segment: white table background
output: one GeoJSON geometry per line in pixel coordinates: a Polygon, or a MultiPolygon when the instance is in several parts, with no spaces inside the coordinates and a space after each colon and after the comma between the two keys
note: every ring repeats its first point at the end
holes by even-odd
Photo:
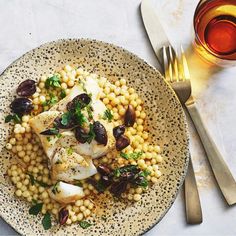
{"type": "MultiPolygon", "coordinates": [[[[157,61],[147,38],[140,16],[139,4],[141,0],[30,0],[0,0],[0,68],[1,72],[13,61],[26,52],[46,42],[62,38],[93,38],[120,45],[143,58],[152,65],[157,66],[157,61]]],[[[199,109],[212,137],[215,141],[234,175],[236,178],[236,127],[235,123],[236,117],[236,66],[216,72],[209,69],[207,65],[198,60],[190,60],[195,95],[197,99],[199,109]]],[[[195,132],[191,126],[191,151],[200,194],[203,213],[203,224],[192,226],[186,224],[183,200],[183,195],[181,191],[174,204],[162,221],[146,234],[147,236],[162,235],[228,235],[236,235],[235,221],[236,217],[236,206],[228,207],[216,185],[204,153],[195,132]]],[[[191,44],[192,30],[192,21],[193,13],[198,1],[194,0],[153,0],[153,5],[171,41],[175,45],[183,44],[185,48],[191,44]]],[[[17,233],[0,218],[0,235],[17,235],[17,233]]]]}

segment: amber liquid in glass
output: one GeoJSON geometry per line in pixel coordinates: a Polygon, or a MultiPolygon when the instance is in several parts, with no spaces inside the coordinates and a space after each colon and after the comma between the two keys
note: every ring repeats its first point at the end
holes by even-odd
{"type": "Polygon", "coordinates": [[[204,56],[211,61],[216,62],[221,59],[226,61],[229,60],[236,60],[236,0],[210,0],[206,1],[202,1],[199,5],[195,13],[194,21],[194,25],[196,37],[196,43],[199,51],[204,56]]]}

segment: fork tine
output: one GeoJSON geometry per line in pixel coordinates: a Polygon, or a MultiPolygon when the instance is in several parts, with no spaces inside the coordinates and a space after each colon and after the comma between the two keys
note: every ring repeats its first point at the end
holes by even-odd
{"type": "Polygon", "coordinates": [[[169,63],[170,64],[168,60],[166,47],[164,45],[163,47],[163,57],[164,67],[165,79],[169,82],[173,81],[172,80],[172,68],[169,67],[169,63]]]}
{"type": "Polygon", "coordinates": [[[179,71],[178,66],[179,68],[178,63],[178,52],[176,51],[174,51],[174,58],[173,65],[174,69],[175,79],[178,83],[179,80],[179,71]]]}
{"type": "Polygon", "coordinates": [[[185,55],[182,45],[181,46],[180,48],[181,52],[181,64],[182,68],[183,72],[182,70],[183,76],[183,80],[189,80],[190,78],[190,74],[187,61],[185,55]]]}
{"type": "Polygon", "coordinates": [[[169,52],[169,60],[170,58],[169,62],[172,75],[172,82],[177,81],[178,79],[178,70],[176,62],[176,57],[175,52],[171,45],[170,44],[168,48],[169,52]]]}

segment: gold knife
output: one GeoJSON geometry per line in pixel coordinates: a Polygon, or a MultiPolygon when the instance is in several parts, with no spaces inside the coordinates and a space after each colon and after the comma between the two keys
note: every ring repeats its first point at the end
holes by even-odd
{"type": "MultiPolygon", "coordinates": [[[[163,58],[162,51],[163,46],[167,46],[171,45],[161,24],[158,17],[155,12],[149,0],[143,0],[140,7],[141,9],[141,13],[144,25],[148,36],[154,51],[161,66],[161,68],[164,68],[163,64],[163,58]]],[[[202,222],[202,213],[199,195],[193,168],[192,164],[191,157],[190,158],[188,172],[186,176],[185,183],[185,199],[186,215],[187,223],[192,224],[198,224],[202,222]]]]}

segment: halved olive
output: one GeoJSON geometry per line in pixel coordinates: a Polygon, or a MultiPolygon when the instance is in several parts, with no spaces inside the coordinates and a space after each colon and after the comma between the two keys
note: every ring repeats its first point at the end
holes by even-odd
{"type": "Polygon", "coordinates": [[[100,165],[97,167],[97,171],[102,175],[109,175],[111,172],[110,168],[108,166],[104,165],[100,165]]]}
{"type": "Polygon", "coordinates": [[[18,87],[16,91],[19,96],[27,97],[33,95],[36,91],[36,82],[34,80],[28,79],[24,81],[18,86],[18,87]]]}
{"type": "Polygon", "coordinates": [[[130,127],[134,125],[136,117],[136,115],[134,107],[132,105],[128,105],[128,107],[124,116],[124,120],[125,126],[130,127]]]}
{"type": "Polygon", "coordinates": [[[75,109],[76,105],[79,103],[81,107],[81,109],[85,107],[90,103],[91,99],[89,95],[85,93],[83,93],[75,97],[72,101],[67,104],[67,110],[70,111],[74,109],[75,109]]]}
{"type": "Polygon", "coordinates": [[[29,114],[33,109],[33,105],[31,100],[27,98],[16,98],[16,100],[15,98],[11,104],[10,103],[10,108],[11,108],[13,112],[19,115],[29,114]]]}
{"type": "Polygon", "coordinates": [[[117,197],[118,197],[123,193],[126,191],[127,186],[128,182],[126,181],[118,181],[120,182],[116,182],[113,184],[112,185],[110,189],[110,192],[117,197]]]}
{"type": "Polygon", "coordinates": [[[48,129],[40,133],[42,135],[55,135],[59,134],[59,129],[57,128],[52,128],[48,129]]]}
{"type": "Polygon", "coordinates": [[[88,138],[87,136],[88,136],[87,132],[81,127],[76,127],[75,130],[75,136],[78,142],[79,141],[81,143],[86,143],[86,142],[88,138]]]}
{"type": "Polygon", "coordinates": [[[130,141],[128,137],[124,135],[119,136],[116,140],[116,148],[119,152],[120,151],[127,147],[130,143],[130,141]]]}
{"type": "Polygon", "coordinates": [[[61,117],[57,117],[54,121],[54,125],[56,128],[65,129],[69,129],[74,127],[75,125],[75,121],[74,123],[73,119],[70,119],[67,125],[64,125],[61,123],[62,119],[61,117]]]}
{"type": "Polygon", "coordinates": [[[68,209],[66,209],[65,207],[63,208],[59,211],[59,215],[58,216],[60,225],[61,225],[65,224],[69,216],[69,212],[68,209]]]}
{"type": "Polygon", "coordinates": [[[114,128],[113,129],[113,135],[116,139],[121,136],[121,135],[125,133],[125,125],[120,125],[114,128]]]}
{"type": "Polygon", "coordinates": [[[107,133],[105,128],[99,121],[95,121],[97,122],[94,122],[93,126],[93,130],[95,134],[95,140],[99,143],[105,145],[107,144],[108,140],[107,133]]]}

